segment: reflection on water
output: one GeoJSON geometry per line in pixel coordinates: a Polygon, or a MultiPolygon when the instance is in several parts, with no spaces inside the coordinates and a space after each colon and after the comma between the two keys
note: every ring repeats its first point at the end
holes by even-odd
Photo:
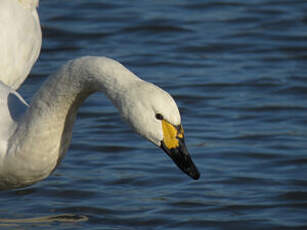
{"type": "Polygon", "coordinates": [[[0,219],[0,226],[18,226],[18,224],[26,224],[43,223],[62,222],[77,222],[86,221],[89,219],[88,218],[84,216],[80,216],[71,214],[62,214],[60,215],[55,215],[39,217],[31,218],[11,219],[0,219]]]}
{"type": "MultiPolygon", "coordinates": [[[[30,77],[20,91],[29,100],[46,76],[69,59],[84,55],[106,55],[121,61],[141,77],[159,85],[174,96],[181,110],[187,145],[202,174],[200,180],[195,182],[179,171],[169,159],[158,149],[133,133],[120,119],[114,107],[101,94],[90,97],[79,112],[79,118],[74,128],[72,145],[61,166],[47,180],[22,190],[1,192],[0,218],[29,218],[67,213],[88,217],[88,221],[72,225],[52,224],[53,229],[75,228],[106,229],[231,229],[306,229],[307,193],[307,159],[306,154],[307,112],[307,77],[306,73],[307,57],[307,2],[296,0],[277,1],[261,0],[247,2],[242,0],[220,1],[157,1],[111,2],[96,0],[60,1],[43,0],[40,4],[39,10],[44,33],[44,46],[41,56],[30,77]]],[[[41,225],[23,224],[24,228],[41,229],[41,225]]]]}

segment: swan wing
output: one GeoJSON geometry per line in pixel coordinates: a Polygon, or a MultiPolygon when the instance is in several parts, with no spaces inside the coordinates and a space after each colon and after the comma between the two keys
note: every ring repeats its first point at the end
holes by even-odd
{"type": "Polygon", "coordinates": [[[1,71],[0,76],[0,80],[7,85],[15,89],[19,88],[19,87],[26,78],[39,55],[42,41],[41,30],[39,20],[35,6],[31,7],[26,7],[23,2],[15,0],[1,0],[0,4],[0,67],[1,71]]]}

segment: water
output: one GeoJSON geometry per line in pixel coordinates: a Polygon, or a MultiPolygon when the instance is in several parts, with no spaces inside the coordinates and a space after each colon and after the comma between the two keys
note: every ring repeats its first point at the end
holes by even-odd
{"type": "Polygon", "coordinates": [[[241,0],[181,1],[123,1],[77,0],[71,1],[45,0],[40,3],[39,11],[44,33],[44,43],[40,58],[31,75],[20,90],[28,101],[46,76],[68,60],[82,55],[105,55],[119,60],[144,79],[155,83],[170,92],[175,98],[181,110],[187,145],[202,174],[199,181],[193,181],[178,170],[163,152],[133,133],[128,126],[121,121],[114,107],[101,94],[92,95],[80,109],[79,117],[74,129],[71,147],[60,167],[47,179],[28,188],[14,191],[1,192],[0,218],[28,218],[68,213],[87,217],[88,221],[75,223],[33,223],[9,225],[1,225],[0,229],[174,229],[178,230],[199,229],[214,230],[227,229],[290,229],[307,229],[307,153],[306,149],[307,129],[307,2],[303,0],[286,0],[282,1],[266,0],[245,1],[241,0]]]}

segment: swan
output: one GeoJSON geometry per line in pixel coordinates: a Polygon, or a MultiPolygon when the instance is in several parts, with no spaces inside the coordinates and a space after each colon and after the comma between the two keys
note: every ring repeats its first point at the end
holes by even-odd
{"type": "Polygon", "coordinates": [[[124,120],[128,122],[134,131],[165,151],[180,169],[195,180],[199,178],[200,174],[189,154],[184,141],[184,131],[182,127],[180,114],[174,99],[166,92],[157,86],[141,79],[114,59],[103,57],[86,56],[72,60],[65,64],[55,73],[49,76],[38,91],[33,97],[29,106],[14,89],[0,82],[0,189],[4,190],[23,187],[33,184],[49,176],[61,161],[69,146],[72,135],[72,129],[78,109],[84,100],[90,95],[96,92],[102,92],[115,106],[124,120]]]}
{"type": "Polygon", "coordinates": [[[39,2],[38,0],[0,0],[0,71],[0,81],[15,90],[19,88],[28,75],[31,69],[38,57],[40,52],[42,41],[42,34],[38,15],[36,10],[39,2]]]}

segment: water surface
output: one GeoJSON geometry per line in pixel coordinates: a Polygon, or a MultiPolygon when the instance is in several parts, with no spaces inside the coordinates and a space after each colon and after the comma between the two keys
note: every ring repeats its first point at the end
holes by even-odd
{"type": "Polygon", "coordinates": [[[47,76],[69,59],[86,55],[105,55],[120,61],[142,78],[159,85],[174,96],[181,110],[187,145],[202,174],[200,180],[194,181],[179,171],[162,151],[135,134],[120,119],[115,108],[100,94],[92,95],[81,108],[74,128],[72,144],[61,166],[48,179],[25,189],[0,193],[0,218],[26,218],[67,213],[89,217],[87,221],[75,223],[42,223],[3,225],[0,229],[40,229],[44,228],[61,229],[174,229],[178,230],[199,229],[213,230],[230,229],[285,229],[290,230],[307,229],[307,141],[307,2],[302,0],[286,0],[282,1],[266,0],[245,1],[241,0],[181,1],[124,1],[76,0],[72,1],[42,0],[39,9],[44,37],[42,53],[34,69],[20,91],[28,101],[47,76]]]}

